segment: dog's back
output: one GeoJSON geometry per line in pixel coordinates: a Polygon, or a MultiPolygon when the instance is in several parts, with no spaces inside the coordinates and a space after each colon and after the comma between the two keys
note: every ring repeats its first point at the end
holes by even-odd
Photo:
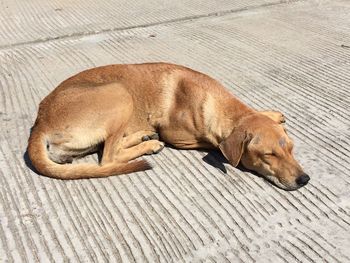
{"type": "Polygon", "coordinates": [[[40,103],[37,119],[29,140],[28,153],[35,167],[42,173],[52,177],[70,179],[86,177],[107,176],[113,173],[125,173],[149,168],[148,164],[140,161],[129,164],[108,165],[103,167],[80,164],[72,165],[61,165],[57,163],[71,162],[73,157],[82,156],[96,150],[97,146],[116,134],[120,136],[126,136],[141,130],[150,131],[159,131],[164,140],[175,145],[178,140],[191,140],[202,135],[203,117],[203,106],[207,97],[207,93],[222,95],[223,91],[220,84],[206,75],[181,66],[163,63],[148,63],[132,65],[112,65],[95,68],[84,71],[64,81],[40,103]]]}

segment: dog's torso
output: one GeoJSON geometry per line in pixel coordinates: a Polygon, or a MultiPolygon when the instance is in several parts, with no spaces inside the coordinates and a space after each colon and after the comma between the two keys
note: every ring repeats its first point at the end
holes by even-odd
{"type": "Polygon", "coordinates": [[[140,130],[153,130],[159,132],[162,140],[180,148],[216,147],[222,137],[229,134],[232,130],[232,118],[223,115],[229,115],[237,117],[250,109],[238,101],[215,80],[201,73],[180,66],[162,63],[151,64],[123,65],[113,65],[91,69],[80,73],[63,82],[49,95],[41,103],[40,108],[45,108],[45,112],[39,109],[37,125],[45,125],[46,129],[53,141],[59,142],[62,137],[72,136],[76,137],[74,141],[77,147],[80,140],[83,145],[90,139],[93,146],[98,141],[104,141],[110,132],[114,132],[114,125],[123,123],[124,137],[140,130]],[[229,107],[235,99],[235,107],[229,107]],[[232,110],[237,111],[232,115],[232,110]]]}

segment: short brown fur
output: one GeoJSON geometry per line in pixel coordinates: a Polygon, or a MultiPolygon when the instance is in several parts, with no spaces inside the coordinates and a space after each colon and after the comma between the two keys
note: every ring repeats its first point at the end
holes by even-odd
{"type": "Polygon", "coordinates": [[[149,164],[143,160],[130,161],[140,156],[158,152],[164,147],[164,143],[157,140],[155,133],[159,134],[161,140],[178,148],[186,149],[205,148],[210,149],[219,148],[234,167],[240,162],[246,167],[257,172],[284,189],[291,190],[300,187],[296,182],[297,178],[304,174],[291,152],[292,143],[281,124],[284,120],[283,114],[274,111],[258,112],[245,105],[224,88],[220,83],[206,75],[182,66],[163,63],[149,63],[129,65],[112,65],[86,70],[64,81],[40,103],[38,115],[29,140],[28,150],[29,156],[34,166],[41,174],[51,177],[63,179],[75,179],[107,176],[149,169],[149,164]],[[104,144],[101,165],[89,164],[68,164],[74,159],[96,151],[104,144]]]}

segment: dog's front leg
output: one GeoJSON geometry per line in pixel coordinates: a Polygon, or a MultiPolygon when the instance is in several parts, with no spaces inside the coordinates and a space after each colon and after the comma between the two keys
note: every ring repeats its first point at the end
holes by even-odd
{"type": "Polygon", "coordinates": [[[215,148],[211,143],[205,142],[189,141],[191,142],[182,141],[180,142],[172,142],[171,144],[175,147],[179,149],[215,149],[215,148]]]}

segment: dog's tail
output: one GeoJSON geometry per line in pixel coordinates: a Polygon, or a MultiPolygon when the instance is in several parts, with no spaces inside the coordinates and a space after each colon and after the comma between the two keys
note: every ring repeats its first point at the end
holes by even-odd
{"type": "Polygon", "coordinates": [[[34,129],[30,136],[28,144],[28,151],[29,157],[34,167],[40,174],[57,179],[73,179],[94,178],[105,177],[115,175],[124,174],[151,169],[152,168],[148,162],[144,160],[139,160],[126,163],[109,163],[104,165],[92,164],[59,164],[52,161],[49,157],[46,147],[47,141],[45,133],[34,129]]]}

